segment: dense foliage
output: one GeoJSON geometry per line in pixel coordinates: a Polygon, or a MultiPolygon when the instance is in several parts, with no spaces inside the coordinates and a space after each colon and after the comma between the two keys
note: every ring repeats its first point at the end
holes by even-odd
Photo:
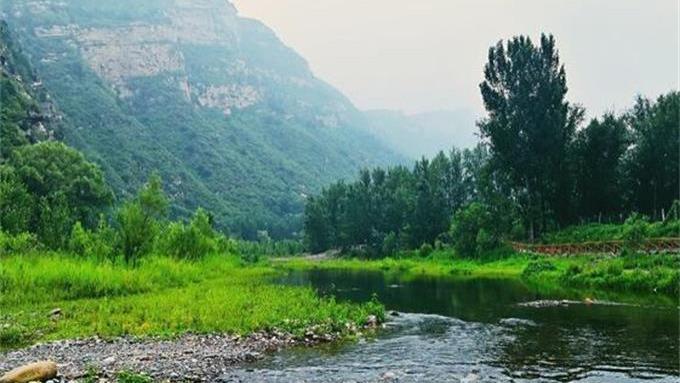
{"type": "Polygon", "coordinates": [[[39,144],[21,146],[14,151],[5,165],[0,165],[0,229],[13,233],[28,232],[37,233],[43,242],[51,246],[58,247],[63,246],[74,222],[81,222],[87,226],[93,226],[99,213],[111,202],[111,194],[98,167],[86,161],[82,154],[60,143],[52,142],[44,142],[39,144]]]}
{"type": "Polygon", "coordinates": [[[305,227],[309,250],[315,252],[338,247],[347,248],[359,245],[366,246],[371,253],[379,253],[382,249],[405,248],[415,248],[426,242],[431,243],[449,228],[450,212],[457,210],[476,195],[477,181],[470,167],[486,154],[483,147],[474,150],[452,151],[448,156],[441,153],[431,161],[424,159],[417,162],[412,170],[400,166],[386,170],[378,168],[370,172],[366,170],[361,172],[359,180],[348,184],[341,182],[331,185],[318,196],[310,197],[307,203],[305,218],[305,227]]]}
{"type": "MultiPolygon", "coordinates": [[[[452,150],[448,156],[441,152],[431,160],[423,159],[417,162],[412,170],[400,167],[362,171],[357,181],[351,183],[339,182],[328,187],[319,195],[308,199],[305,214],[305,235],[309,249],[318,252],[333,248],[363,248],[371,255],[390,255],[397,249],[416,249],[424,245],[453,244],[462,256],[478,255],[501,244],[504,239],[534,240],[566,226],[591,222],[622,222],[635,212],[659,221],[672,221],[667,232],[677,235],[677,214],[670,209],[678,195],[680,92],[670,92],[654,101],[639,97],[634,108],[619,116],[608,113],[582,126],[583,109],[566,102],[566,76],[552,36],[543,36],[537,46],[527,37],[520,36],[491,48],[480,87],[488,115],[478,124],[483,141],[473,150],[452,150]]],[[[631,221],[624,227],[644,227],[631,221]]]]}

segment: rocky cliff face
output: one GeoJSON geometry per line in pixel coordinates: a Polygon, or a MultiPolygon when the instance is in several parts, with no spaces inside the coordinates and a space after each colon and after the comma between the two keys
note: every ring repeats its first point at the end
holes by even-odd
{"type": "Polygon", "coordinates": [[[352,175],[359,167],[391,163],[400,159],[364,129],[365,118],[341,93],[313,76],[305,60],[281,42],[271,30],[258,21],[239,17],[235,8],[225,0],[31,0],[4,0],[1,11],[21,39],[34,65],[68,121],[65,139],[101,163],[114,186],[123,195],[132,191],[155,169],[160,170],[174,199],[177,215],[198,205],[214,208],[217,218],[228,226],[271,227],[299,220],[304,195],[335,179],[352,175]],[[256,222],[241,223],[254,218],[256,222]]]}
{"type": "Polygon", "coordinates": [[[0,151],[0,159],[10,151],[9,147],[22,141],[29,142],[36,142],[55,138],[55,129],[60,118],[43,87],[42,83],[32,70],[19,48],[15,43],[6,23],[0,20],[0,122],[2,126],[0,134],[0,143],[2,147],[0,151]]]}
{"type": "MultiPolygon", "coordinates": [[[[144,14],[130,16],[123,20],[112,21],[109,25],[38,23],[33,29],[33,34],[40,40],[62,40],[77,48],[89,68],[108,83],[122,99],[132,97],[135,91],[129,80],[142,77],[167,76],[187,100],[201,107],[220,109],[227,116],[233,109],[242,109],[265,101],[274,91],[270,85],[293,88],[301,93],[307,88],[326,88],[314,78],[303,59],[280,43],[273,33],[257,21],[239,18],[236,10],[228,1],[210,0],[195,1],[183,0],[159,1],[156,17],[150,19],[144,14]],[[194,55],[204,55],[209,57],[198,58],[194,55]]],[[[37,0],[14,8],[14,15],[26,12],[33,21],[41,20],[49,13],[67,13],[71,10],[68,1],[37,0]]],[[[335,125],[336,116],[328,109],[316,119],[323,124],[335,125]]],[[[341,111],[348,108],[344,100],[336,100],[341,111]]],[[[56,52],[46,60],[57,61],[59,56],[56,52]]],[[[300,100],[299,106],[304,106],[304,101],[300,100]]]]}

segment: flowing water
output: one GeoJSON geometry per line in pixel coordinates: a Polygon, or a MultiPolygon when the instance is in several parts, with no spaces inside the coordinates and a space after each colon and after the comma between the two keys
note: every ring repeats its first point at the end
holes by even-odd
{"type": "Polygon", "coordinates": [[[572,303],[545,307],[526,306],[519,303],[549,299],[564,299],[565,295],[540,293],[515,280],[436,278],[418,278],[405,281],[376,272],[313,270],[289,272],[279,283],[313,286],[322,294],[331,294],[342,300],[367,301],[376,293],[388,310],[396,310],[399,315],[389,315],[386,328],[369,338],[334,346],[288,350],[225,376],[224,381],[261,382],[505,382],[543,381],[550,382],[632,382],[645,381],[680,382],[679,309],[671,306],[572,303]]]}

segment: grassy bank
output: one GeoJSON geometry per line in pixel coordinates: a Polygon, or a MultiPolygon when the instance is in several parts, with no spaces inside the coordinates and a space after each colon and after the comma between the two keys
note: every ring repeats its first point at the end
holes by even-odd
{"type": "Polygon", "coordinates": [[[0,349],[12,348],[42,341],[98,335],[105,337],[125,335],[154,336],[170,336],[187,332],[224,332],[244,334],[255,331],[275,328],[299,334],[314,325],[319,325],[319,331],[345,332],[347,321],[361,326],[369,315],[383,316],[383,307],[376,303],[357,305],[336,302],[331,299],[319,298],[312,289],[274,285],[268,281],[276,272],[273,268],[265,266],[243,266],[237,256],[211,256],[199,261],[191,262],[155,257],[145,259],[136,267],[76,258],[67,255],[54,253],[37,253],[0,258],[0,349]],[[62,310],[60,315],[50,316],[50,312],[56,308],[62,310]]]}
{"type": "Polygon", "coordinates": [[[439,250],[426,257],[418,257],[413,253],[406,253],[396,258],[387,258],[375,260],[364,260],[353,258],[328,259],[317,261],[301,258],[293,259],[281,264],[281,267],[301,269],[324,268],[372,270],[396,274],[405,279],[421,276],[451,276],[475,278],[491,277],[496,278],[514,278],[521,279],[530,284],[539,285],[545,289],[572,288],[597,290],[626,293],[657,294],[664,295],[674,299],[666,301],[676,301],[680,293],[680,254],[653,254],[631,253],[616,257],[600,255],[581,255],[569,257],[551,257],[534,254],[507,253],[491,255],[485,259],[474,260],[457,257],[452,250],[439,250]]]}
{"type": "Polygon", "coordinates": [[[350,269],[376,271],[382,271],[388,273],[397,273],[404,278],[423,276],[438,276],[453,275],[471,277],[517,277],[521,275],[525,267],[531,258],[523,256],[514,256],[498,259],[482,261],[476,260],[457,259],[450,251],[436,251],[427,257],[419,257],[411,253],[405,253],[398,257],[389,257],[380,259],[340,258],[325,259],[317,261],[304,258],[294,258],[278,265],[288,268],[302,269],[321,268],[350,269]]]}

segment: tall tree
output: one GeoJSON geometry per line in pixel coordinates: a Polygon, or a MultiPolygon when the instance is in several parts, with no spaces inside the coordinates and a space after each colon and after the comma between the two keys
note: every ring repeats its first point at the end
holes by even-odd
{"type": "Polygon", "coordinates": [[[547,228],[553,217],[565,222],[569,215],[569,185],[565,185],[571,178],[564,175],[568,172],[567,153],[577,124],[582,118],[582,110],[569,104],[566,100],[567,89],[565,69],[560,62],[553,35],[541,35],[540,45],[534,45],[530,38],[524,36],[514,37],[504,45],[502,41],[489,49],[488,60],[484,70],[485,80],[479,85],[488,116],[479,125],[483,138],[488,140],[497,165],[510,175],[515,190],[520,197],[524,217],[530,230],[530,237],[547,228]]]}
{"type": "Polygon", "coordinates": [[[679,183],[680,155],[679,151],[680,143],[680,92],[675,91],[659,97],[655,102],[639,97],[634,107],[627,117],[628,122],[632,131],[634,144],[626,165],[630,182],[630,200],[632,209],[650,215],[655,219],[660,218],[662,209],[669,209],[674,199],[680,198],[679,183]]]}
{"type": "Polygon", "coordinates": [[[574,148],[575,159],[576,185],[579,215],[585,219],[593,219],[612,218],[622,211],[624,189],[621,162],[629,144],[628,132],[622,119],[618,118],[611,114],[605,114],[601,120],[594,119],[583,129],[578,132],[574,148]]]}

